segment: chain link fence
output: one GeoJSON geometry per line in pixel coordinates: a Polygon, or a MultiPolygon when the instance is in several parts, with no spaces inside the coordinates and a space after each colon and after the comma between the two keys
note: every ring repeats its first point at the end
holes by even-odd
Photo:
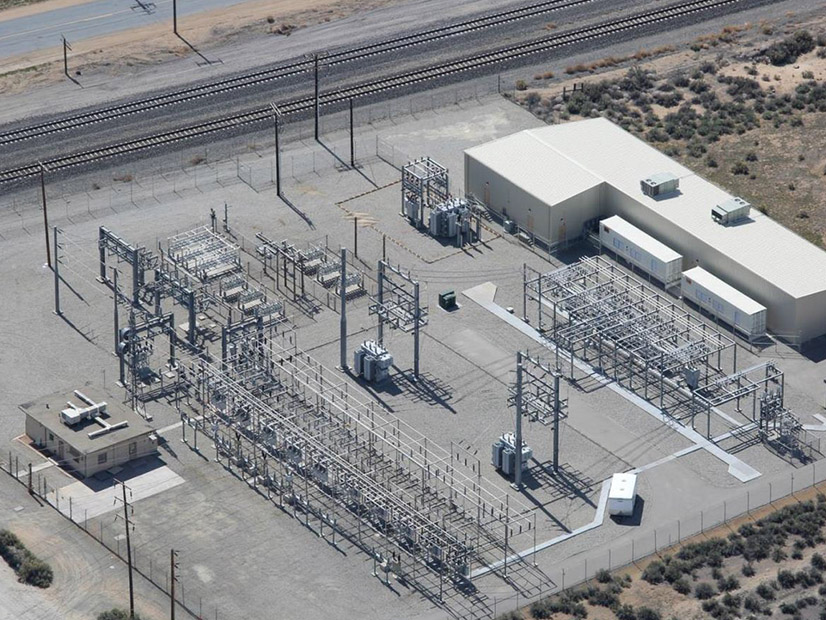
{"type": "MultiPolygon", "coordinates": [[[[529,597],[517,594],[496,598],[495,603],[496,614],[506,613],[546,597],[586,582],[602,570],[614,570],[626,567],[638,561],[696,537],[706,534],[718,527],[744,518],[755,517],[754,513],[759,511],[761,515],[772,510],[774,505],[803,500],[795,496],[820,492],[820,487],[826,480],[826,466],[821,462],[815,462],[788,473],[781,474],[752,487],[744,493],[734,494],[724,501],[649,530],[616,544],[585,552],[568,560],[561,561],[559,568],[546,572],[549,578],[539,593],[529,597]]],[[[527,556],[526,561],[533,562],[533,556],[527,556]]]]}
{"type": "MultiPolygon", "coordinates": [[[[46,474],[31,468],[31,463],[22,463],[18,457],[9,452],[0,459],[0,469],[28,488],[32,495],[56,510],[64,517],[80,528],[125,563],[128,559],[124,520],[114,518],[116,513],[111,511],[95,517],[90,517],[87,511],[76,509],[70,496],[62,492],[60,487],[54,486],[46,474]]],[[[181,572],[175,572],[175,597],[177,609],[198,620],[219,620],[231,617],[209,602],[208,593],[205,588],[196,582],[186,580],[181,572]]],[[[147,551],[141,544],[131,544],[131,559],[133,570],[147,580],[166,595],[171,597],[171,581],[169,554],[147,551]]],[[[122,503],[116,508],[122,511],[122,503]]]]}

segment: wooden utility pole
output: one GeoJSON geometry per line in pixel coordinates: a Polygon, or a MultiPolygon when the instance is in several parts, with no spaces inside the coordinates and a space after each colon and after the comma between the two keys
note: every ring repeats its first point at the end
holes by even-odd
{"type": "MultiPolygon", "coordinates": [[[[130,611],[130,620],[133,620],[135,615],[134,606],[134,595],[133,572],[131,549],[131,543],[130,530],[132,526],[130,522],[130,511],[132,507],[131,503],[127,501],[127,491],[128,487],[123,482],[115,481],[115,484],[121,483],[123,496],[122,499],[124,512],[122,518],[124,519],[126,535],[127,557],[128,568],[130,611]]],[[[131,497],[131,488],[129,491],[131,497]]]]}
{"type": "Polygon", "coordinates": [[[65,36],[62,36],[63,44],[63,55],[64,73],[66,77],[70,77],[68,67],[68,56],[67,52],[72,49],[66,40],[65,36]]]}
{"type": "Polygon", "coordinates": [[[177,579],[175,575],[175,571],[178,566],[176,562],[177,553],[174,549],[170,549],[170,595],[171,603],[170,616],[171,620],[175,620],[175,586],[177,579]]]}
{"type": "Polygon", "coordinates": [[[44,228],[46,244],[47,259],[47,263],[50,269],[52,265],[49,233],[49,229],[47,209],[47,203],[45,185],[45,173],[47,169],[45,165],[41,162],[39,163],[40,169],[41,193],[44,218],[44,228]]]}

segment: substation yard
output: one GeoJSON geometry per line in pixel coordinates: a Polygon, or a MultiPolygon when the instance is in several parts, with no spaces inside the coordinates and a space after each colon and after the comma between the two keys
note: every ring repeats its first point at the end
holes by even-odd
{"type": "MultiPolygon", "coordinates": [[[[711,415],[697,407],[693,432],[690,405],[674,372],[664,384],[605,356],[600,375],[593,351],[583,360],[553,349],[548,308],[540,320],[535,288],[524,302],[524,282],[599,253],[585,241],[551,255],[504,232],[500,223],[482,218],[481,241],[461,247],[415,228],[401,214],[401,167],[408,158],[431,157],[449,170],[451,192],[463,187],[463,149],[542,123],[521,108],[493,95],[359,128],[356,170],[347,166],[347,133],[324,133],[324,146],[307,138],[288,142],[281,161],[314,163],[284,177],[281,190],[293,208],[277,197],[272,178],[272,143],[231,161],[208,160],[177,171],[167,156],[163,174],[145,173],[100,190],[50,192],[50,225],[58,227],[60,316],[54,313],[54,275],[46,264],[40,196],[33,188],[14,197],[1,222],[3,346],[11,354],[2,357],[4,458],[34,464],[59,510],[114,547],[123,526],[115,521],[109,481],[86,484],[63,472],[26,444],[18,405],[52,392],[95,387],[136,406],[161,436],[160,456],[128,465],[116,476],[135,488],[132,542],[142,574],[163,586],[170,547],[179,551],[181,598],[195,616],[237,617],[342,618],[484,617],[575,582],[602,567],[618,566],[730,517],[733,513],[766,503],[802,481],[793,474],[821,455],[816,413],[823,410],[822,364],[810,348],[804,354],[778,343],[753,345],[636,275],[718,346],[701,370],[708,383],[735,370],[757,367],[760,378],[782,370],[785,403],[809,429],[794,454],[762,441],[752,420],[752,394],[720,405],[711,415]],[[515,377],[517,351],[561,374],[558,472],[553,469],[553,423],[547,407],[552,375],[535,366],[540,405],[526,408],[523,440],[534,450],[520,490],[491,464],[491,444],[515,427],[515,409],[507,403],[515,377]],[[377,302],[387,309],[383,343],[394,360],[387,380],[373,384],[342,369],[336,259],[347,247],[347,365],[361,342],[378,338],[377,302]],[[112,267],[118,268],[118,328],[130,326],[130,308],[137,292],[134,326],[163,315],[146,335],[140,366],[155,371],[152,383],[132,380],[128,354],[122,386],[115,349],[112,267]],[[613,472],[639,472],[635,516],[611,519],[605,509],[607,483],[613,472]],[[420,373],[414,380],[412,317],[407,293],[378,300],[377,265],[384,255],[386,278],[400,289],[420,288],[420,373]],[[133,289],[133,268],[107,251],[106,280],[100,280],[100,226],[111,232],[105,247],[140,257],[145,288],[133,289]],[[184,274],[195,241],[210,246],[210,265],[189,268],[212,283],[199,285],[184,274]],[[458,308],[447,312],[437,303],[440,292],[455,290],[458,308]],[[266,308],[261,320],[243,320],[242,302],[266,308]],[[195,334],[189,331],[187,286],[197,305],[195,334]],[[304,275],[294,261],[292,248],[305,252],[304,275]],[[175,366],[168,366],[170,340],[175,340],[175,366]],[[228,334],[222,357],[222,326],[228,334]]],[[[611,255],[601,255],[623,277],[629,273],[611,255]]]]}

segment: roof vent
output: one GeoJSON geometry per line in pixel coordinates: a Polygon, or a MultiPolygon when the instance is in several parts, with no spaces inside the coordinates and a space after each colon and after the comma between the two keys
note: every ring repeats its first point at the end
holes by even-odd
{"type": "Polygon", "coordinates": [[[715,206],[711,210],[711,216],[714,221],[722,225],[729,225],[745,219],[749,216],[750,204],[740,197],[735,197],[715,206]]]}
{"type": "Polygon", "coordinates": [[[679,187],[679,178],[675,175],[671,173],[657,173],[641,181],[641,189],[644,194],[651,197],[655,197],[671,193],[677,191],[679,187]]]}

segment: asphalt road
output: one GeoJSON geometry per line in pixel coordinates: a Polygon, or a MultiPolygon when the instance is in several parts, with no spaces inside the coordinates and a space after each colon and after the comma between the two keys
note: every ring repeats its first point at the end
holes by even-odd
{"type": "MultiPolygon", "coordinates": [[[[141,8],[137,0],[96,0],[91,2],[43,12],[0,22],[0,58],[31,52],[61,44],[63,35],[70,42],[82,39],[111,34],[135,28],[172,20],[172,0],[139,0],[147,9],[141,8]]],[[[178,5],[178,18],[201,12],[242,3],[246,0],[208,0],[182,1],[178,5]]]]}

